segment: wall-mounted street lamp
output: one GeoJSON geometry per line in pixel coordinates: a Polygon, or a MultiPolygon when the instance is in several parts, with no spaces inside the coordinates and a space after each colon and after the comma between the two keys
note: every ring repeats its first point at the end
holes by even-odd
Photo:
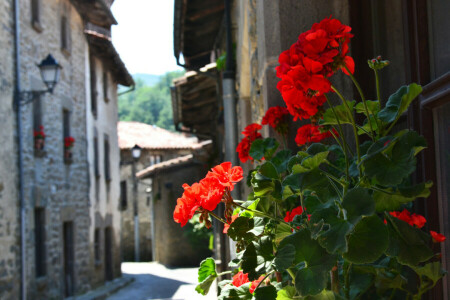
{"type": "Polygon", "coordinates": [[[131,152],[133,159],[137,161],[137,159],[138,161],[141,155],[142,148],[136,144],[135,146],[131,148],[131,152]]]}
{"type": "Polygon", "coordinates": [[[46,58],[41,61],[42,62],[36,66],[39,66],[41,77],[48,90],[44,90],[20,91],[20,104],[23,105],[27,103],[32,102],[38,96],[47,93],[53,93],[53,90],[59,80],[61,67],[57,62],[53,56],[50,53],[46,58]]]}

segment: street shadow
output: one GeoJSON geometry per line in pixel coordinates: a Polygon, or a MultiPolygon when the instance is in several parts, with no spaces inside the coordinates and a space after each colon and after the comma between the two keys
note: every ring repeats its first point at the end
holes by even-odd
{"type": "Polygon", "coordinates": [[[134,282],[129,285],[125,288],[119,291],[115,294],[107,298],[108,300],[131,299],[135,300],[160,299],[171,299],[181,285],[189,285],[193,283],[191,283],[158,276],[150,274],[125,274],[124,272],[123,276],[128,277],[134,278],[134,282]]]}

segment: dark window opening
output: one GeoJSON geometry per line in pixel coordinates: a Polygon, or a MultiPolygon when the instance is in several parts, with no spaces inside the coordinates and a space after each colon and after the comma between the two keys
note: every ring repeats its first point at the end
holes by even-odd
{"type": "Polygon", "coordinates": [[[94,247],[95,263],[98,264],[101,262],[101,258],[100,239],[100,229],[96,228],[94,232],[94,247]]]}
{"type": "Polygon", "coordinates": [[[108,135],[105,135],[104,138],[104,164],[105,180],[109,181],[111,180],[110,167],[110,150],[109,139],[108,135]]]}
{"type": "Polygon", "coordinates": [[[35,208],[34,214],[35,224],[34,232],[35,234],[35,259],[36,277],[41,277],[46,275],[46,258],[45,235],[45,208],[35,208]]]}
{"type": "Polygon", "coordinates": [[[90,79],[91,99],[91,111],[95,118],[97,115],[97,96],[96,77],[95,64],[95,60],[91,55],[90,60],[90,79]]]}
{"type": "Polygon", "coordinates": [[[104,101],[107,102],[109,101],[108,94],[108,76],[106,71],[104,71],[103,74],[103,89],[104,101]]]}
{"type": "Polygon", "coordinates": [[[75,280],[74,276],[75,272],[74,239],[74,229],[73,222],[63,222],[63,250],[64,272],[64,293],[66,297],[73,296],[75,289],[75,280]]]}
{"type": "Polygon", "coordinates": [[[40,12],[40,0],[31,0],[31,24],[32,26],[36,31],[40,32],[42,31],[40,12]]]}
{"type": "Polygon", "coordinates": [[[68,20],[69,19],[65,16],[62,16],[61,19],[61,49],[66,51],[69,52],[70,52],[70,26],[68,20]]]}
{"type": "Polygon", "coordinates": [[[111,227],[107,227],[106,229],[105,227],[105,269],[104,267],[105,273],[105,279],[106,281],[110,281],[114,279],[113,268],[113,232],[111,227]]]}
{"type": "Polygon", "coordinates": [[[127,206],[127,182],[125,181],[121,181],[120,186],[120,190],[121,208],[122,210],[126,210],[127,206]]]}
{"type": "Polygon", "coordinates": [[[99,165],[99,157],[98,142],[98,138],[96,137],[94,137],[94,168],[95,176],[98,177],[100,176],[99,165]]]}

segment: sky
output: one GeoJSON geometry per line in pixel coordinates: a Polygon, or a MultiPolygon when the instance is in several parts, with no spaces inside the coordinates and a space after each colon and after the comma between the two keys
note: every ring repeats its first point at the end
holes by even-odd
{"type": "Polygon", "coordinates": [[[131,74],[142,73],[160,75],[170,71],[183,69],[176,65],[176,61],[173,52],[173,9],[174,5],[173,0],[115,0],[111,9],[119,25],[112,25],[112,41],[121,58],[124,62],[128,70],[131,74]]]}

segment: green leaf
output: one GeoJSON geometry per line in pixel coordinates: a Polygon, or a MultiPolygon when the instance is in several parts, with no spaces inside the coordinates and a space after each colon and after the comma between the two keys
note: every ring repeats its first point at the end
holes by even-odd
{"type": "Polygon", "coordinates": [[[253,219],[241,216],[240,216],[232,223],[231,223],[227,234],[232,240],[237,241],[246,240],[250,240],[253,238],[253,234],[248,232],[253,229],[253,219]]]}
{"type": "MultiPolygon", "coordinates": [[[[272,260],[274,259],[273,250],[273,246],[272,241],[269,236],[263,236],[258,242],[254,242],[255,247],[257,255],[257,265],[256,270],[259,274],[264,273],[270,272],[272,269],[272,260]]],[[[258,279],[255,277],[256,278],[251,278],[249,274],[249,279],[251,280],[258,279]]]]}
{"type": "Polygon", "coordinates": [[[376,132],[378,133],[378,124],[374,118],[372,116],[370,119],[370,124],[368,123],[368,119],[365,119],[363,124],[362,126],[358,126],[357,134],[359,135],[366,134],[370,134],[371,130],[371,128],[376,132]]]}
{"type": "Polygon", "coordinates": [[[426,147],[426,140],[415,132],[406,130],[401,132],[401,136],[397,137],[391,141],[387,140],[381,145],[382,141],[381,140],[375,143],[369,148],[367,156],[363,159],[364,173],[370,178],[375,178],[381,185],[388,186],[398,185],[415,170],[416,164],[415,155],[421,150],[426,147]]]}
{"type": "Polygon", "coordinates": [[[274,165],[275,165],[278,172],[280,174],[284,172],[288,169],[288,164],[291,158],[292,153],[291,150],[287,149],[277,152],[276,154],[271,160],[274,165]]]}
{"type": "Polygon", "coordinates": [[[349,280],[350,284],[349,293],[350,299],[357,299],[358,296],[369,288],[369,287],[373,282],[375,275],[370,273],[366,269],[356,265],[352,265],[351,271],[349,274],[349,280]]]}
{"type": "Polygon", "coordinates": [[[292,230],[290,226],[284,223],[281,223],[277,225],[275,240],[275,242],[277,245],[286,237],[292,234],[292,230]]]}
{"type": "Polygon", "coordinates": [[[195,290],[199,293],[203,295],[207,295],[212,284],[217,277],[217,275],[209,275],[208,277],[196,286],[195,290]]]}
{"type": "MultiPolygon", "coordinates": [[[[250,205],[246,206],[246,203],[250,201],[246,201],[242,206],[246,207],[252,210],[256,210],[258,205],[260,201],[260,198],[255,199],[250,205]]],[[[241,216],[248,217],[250,218],[254,216],[254,213],[248,210],[244,210],[240,215],[241,216]]]]}
{"type": "Polygon", "coordinates": [[[433,262],[426,264],[423,266],[412,266],[412,268],[419,276],[428,278],[432,283],[433,287],[437,282],[439,280],[447,273],[446,271],[442,269],[441,264],[440,262],[433,262]]]}
{"type": "Polygon", "coordinates": [[[211,285],[217,277],[216,267],[215,262],[213,258],[207,258],[201,262],[200,267],[198,271],[198,280],[199,284],[196,286],[195,290],[199,293],[203,295],[206,295],[209,291],[211,285]]]}
{"type": "Polygon", "coordinates": [[[291,286],[287,286],[280,290],[278,291],[276,300],[293,300],[295,296],[296,292],[295,288],[291,286]]]}
{"type": "Polygon", "coordinates": [[[211,275],[217,275],[216,271],[216,267],[215,262],[213,258],[207,258],[201,262],[200,267],[198,271],[198,282],[201,282],[211,275]]]}
{"type": "Polygon", "coordinates": [[[408,108],[410,104],[422,91],[422,87],[414,83],[413,83],[408,86],[403,86],[393,94],[389,98],[385,107],[378,114],[379,119],[386,123],[390,123],[401,116],[408,108]]]}
{"type": "Polygon", "coordinates": [[[230,284],[228,284],[221,290],[221,294],[219,295],[218,300],[248,300],[252,299],[252,295],[249,291],[250,282],[242,285],[240,287],[236,287],[230,284]]]}
{"type": "Polygon", "coordinates": [[[353,231],[348,238],[348,252],[343,255],[344,258],[353,263],[360,264],[373,262],[381,256],[388,247],[388,232],[386,227],[382,220],[377,215],[371,215],[373,216],[364,217],[356,224],[353,231]]]}
{"type": "Polygon", "coordinates": [[[266,160],[270,160],[277,149],[279,145],[279,144],[275,139],[271,138],[268,138],[264,139],[258,139],[254,141],[251,145],[250,149],[249,154],[253,159],[260,160],[264,157],[266,160]]]}
{"type": "Polygon", "coordinates": [[[254,296],[255,300],[276,300],[277,298],[277,292],[275,287],[271,285],[267,286],[261,286],[257,288],[254,292],[254,296]]]}
{"type": "MultiPolygon", "coordinates": [[[[319,121],[321,125],[337,125],[339,119],[340,124],[352,124],[347,108],[342,104],[340,105],[334,106],[334,113],[332,109],[333,108],[329,108],[324,112],[323,116],[323,120],[319,121]]],[[[356,101],[347,101],[347,104],[352,112],[356,101]]]]}
{"type": "Polygon", "coordinates": [[[316,295],[320,293],[327,286],[328,280],[328,272],[323,270],[323,268],[319,266],[312,266],[314,267],[309,267],[298,270],[295,276],[295,287],[298,292],[303,296],[312,295],[316,295]]]}
{"type": "MultiPolygon", "coordinates": [[[[366,100],[367,107],[369,112],[372,116],[376,116],[379,111],[379,101],[376,101],[366,100]]],[[[359,102],[355,107],[357,113],[363,113],[367,118],[367,114],[363,102],[359,102]]]]}
{"type": "Polygon", "coordinates": [[[259,170],[258,169],[258,173],[267,178],[274,179],[278,179],[279,177],[278,171],[277,170],[275,166],[272,162],[271,162],[268,161],[261,165],[261,166],[259,170]]]}
{"type": "Polygon", "coordinates": [[[249,244],[243,254],[241,267],[244,273],[248,273],[249,279],[252,280],[256,279],[257,275],[256,271],[255,270],[257,266],[257,255],[255,246],[253,243],[249,243],[249,244]]]}
{"type": "Polygon", "coordinates": [[[409,225],[409,224],[386,213],[386,217],[389,233],[389,245],[386,250],[386,254],[392,257],[396,257],[399,263],[408,265],[412,267],[417,265],[422,262],[426,261],[434,255],[432,250],[427,246],[430,243],[431,237],[419,229],[409,225]]]}
{"type": "Polygon", "coordinates": [[[343,208],[347,211],[347,217],[348,221],[354,224],[359,221],[362,216],[366,216],[374,214],[375,210],[375,203],[372,197],[369,193],[368,190],[361,187],[357,187],[348,191],[346,195],[344,196],[342,204],[343,208]]]}
{"type": "MultiPolygon", "coordinates": [[[[306,151],[306,154],[313,156],[321,152],[327,151],[328,150],[328,146],[321,143],[313,143],[311,146],[310,145],[306,151]]],[[[305,152],[301,152],[303,151],[299,152],[296,154],[304,158],[308,156],[309,155],[305,155],[305,152]]]]}
{"type": "Polygon", "coordinates": [[[292,169],[294,174],[296,173],[300,173],[314,169],[318,168],[322,163],[327,163],[327,159],[329,152],[330,151],[323,151],[325,152],[320,152],[314,155],[303,159],[301,163],[302,170],[298,170],[297,167],[299,167],[298,165],[294,166],[293,167],[292,169]]]}
{"type": "Polygon", "coordinates": [[[430,189],[432,185],[432,182],[425,183],[421,183],[413,186],[399,187],[398,192],[394,192],[392,188],[385,189],[385,192],[377,191],[374,192],[373,195],[375,202],[377,212],[392,211],[400,209],[403,204],[414,201],[416,198],[420,197],[427,198],[430,193],[430,189]]]}
{"type": "Polygon", "coordinates": [[[332,300],[336,299],[335,295],[332,291],[328,290],[323,290],[322,292],[316,295],[309,296],[303,297],[300,299],[307,300],[332,300]]]}
{"type": "Polygon", "coordinates": [[[296,251],[294,246],[290,244],[287,244],[282,248],[278,250],[275,256],[273,263],[278,272],[282,272],[289,268],[292,264],[294,259],[295,254],[295,250],[296,251]]]}
{"type": "Polygon", "coordinates": [[[319,210],[316,210],[311,217],[310,223],[313,227],[323,221],[323,223],[328,225],[328,230],[323,230],[317,234],[315,234],[320,245],[326,249],[328,253],[345,252],[347,251],[347,242],[346,237],[353,228],[352,224],[342,219],[338,218],[338,212],[335,207],[330,207],[319,210]]]}
{"type": "Polygon", "coordinates": [[[265,225],[264,219],[260,217],[254,217],[253,220],[253,228],[247,232],[250,233],[251,233],[257,236],[261,235],[264,231],[265,225]]]}

